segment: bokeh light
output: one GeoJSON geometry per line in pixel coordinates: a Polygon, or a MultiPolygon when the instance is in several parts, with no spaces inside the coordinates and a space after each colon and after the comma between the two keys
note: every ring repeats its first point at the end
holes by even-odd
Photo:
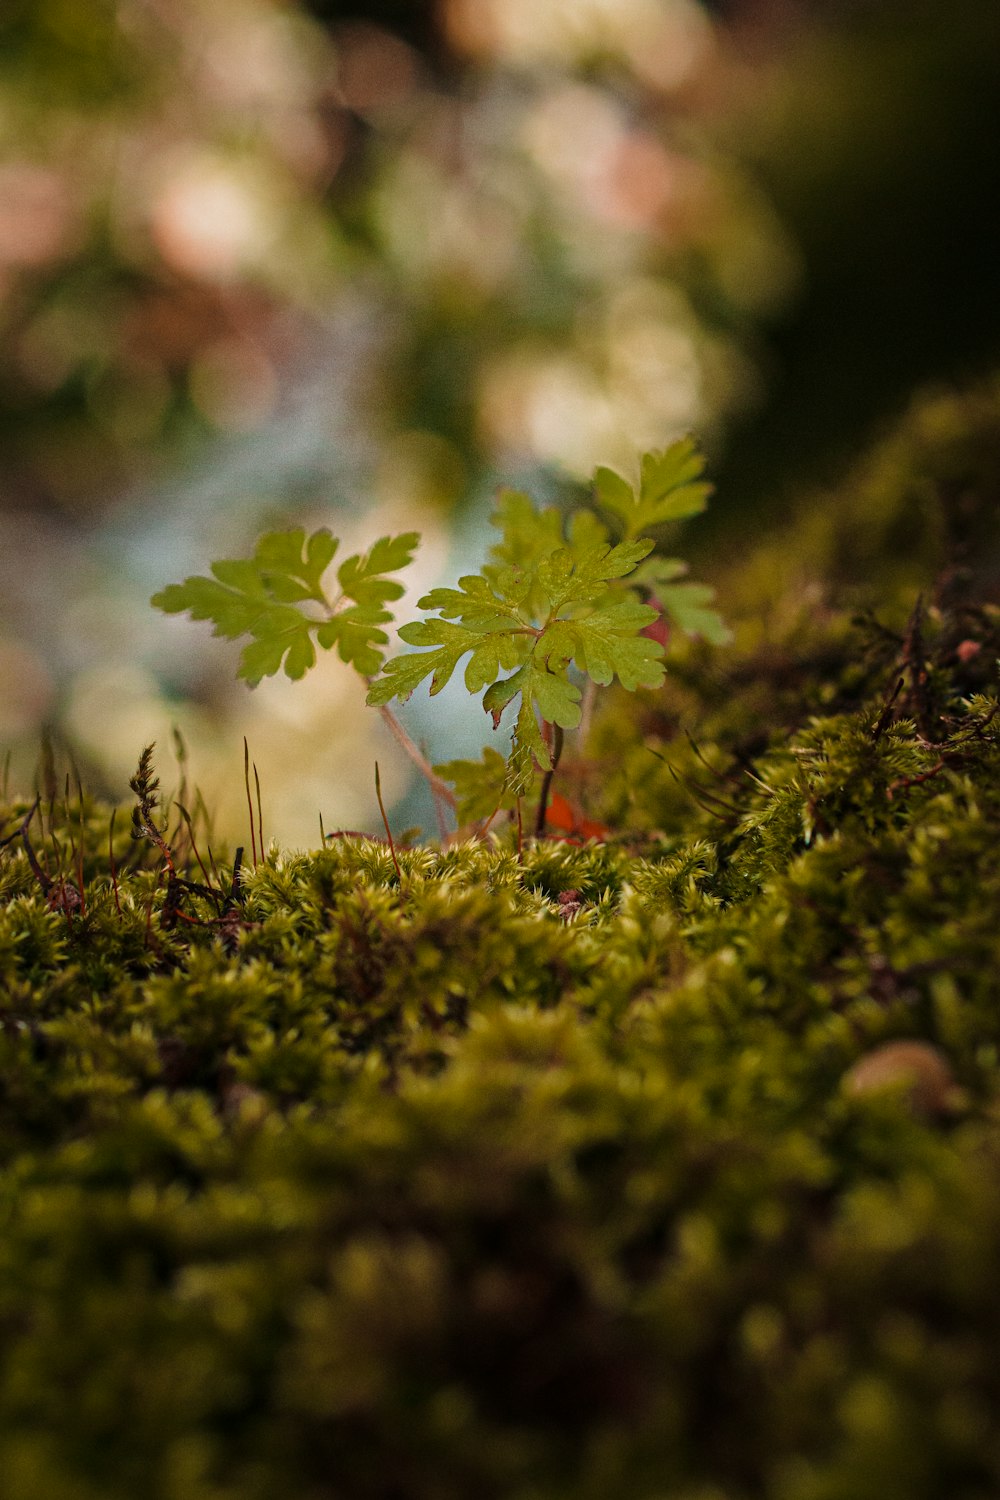
{"type": "MultiPolygon", "coordinates": [[[[837,121],[850,116],[849,60],[867,46],[853,7],[688,0],[444,0],[403,8],[282,0],[123,0],[90,6],[35,0],[0,15],[0,675],[0,742],[11,744],[18,776],[29,779],[43,729],[63,735],[97,780],[116,795],[143,744],[180,724],[205,780],[242,796],[241,736],[251,739],[271,787],[298,782],[306,812],[282,810],[284,838],[309,838],[320,790],[343,800],[344,821],[376,826],[369,765],[380,730],[358,711],[357,685],[333,661],[302,684],[268,684],[251,695],[232,681],[235,649],[147,609],[154,588],[250,547],[264,525],[325,524],[369,542],[403,519],[424,533],[427,583],[454,553],[481,550],[485,499],[501,481],[541,485],[551,494],[585,479],[598,462],[629,468],[638,452],[694,428],[718,455],[765,401],[774,376],[767,341],[818,275],[768,186],[762,144],[808,64],[820,125],[799,146],[793,118],[779,132],[798,182],[838,148],[837,121]]],[[[983,50],[963,0],[948,36],[956,80],[983,50]]],[[[907,35],[908,55],[934,57],[937,24],[921,3],[907,35]]],[[[878,150],[888,151],[892,121],[883,99],[878,150]]],[[[386,771],[387,785],[404,785],[403,767],[386,771]]]]}

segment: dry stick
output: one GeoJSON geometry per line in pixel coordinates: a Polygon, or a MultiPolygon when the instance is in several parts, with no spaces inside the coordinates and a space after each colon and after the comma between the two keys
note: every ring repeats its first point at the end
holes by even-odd
{"type": "Polygon", "coordinates": [[[255,869],[257,860],[255,826],[253,805],[250,792],[249,775],[249,752],[247,739],[244,735],[244,769],[246,796],[249,813],[253,863],[255,869]]]}
{"type": "Polygon", "coordinates": [[[9,777],[12,755],[12,751],[9,747],[4,758],[2,778],[2,790],[0,790],[0,794],[5,804],[8,800],[9,790],[9,777]]]}
{"type": "Polygon", "coordinates": [[[239,846],[236,850],[233,862],[230,892],[226,902],[227,906],[233,903],[243,906],[242,885],[242,859],[245,847],[239,846]]]}
{"type": "Polygon", "coordinates": [[[699,760],[716,780],[725,783],[729,782],[727,776],[711,764],[689,731],[685,730],[684,732],[692,751],[699,760]]]}
{"type": "Polygon", "coordinates": [[[715,812],[715,807],[722,807],[729,813],[738,815],[739,809],[731,802],[719,797],[694,780],[678,772],[666,758],[648,745],[644,745],[645,749],[664,764],[675,783],[685,789],[695,803],[710,815],[722,820],[725,814],[715,812]]]}
{"type": "Polygon", "coordinates": [[[40,865],[28,835],[28,828],[36,811],[38,811],[41,836],[44,837],[44,827],[42,823],[41,802],[40,792],[36,797],[35,801],[20,825],[19,832],[28,862],[33,874],[38,881],[44,893],[48,893],[52,885],[52,880],[40,865]]]}
{"type": "Polygon", "coordinates": [[[50,730],[46,727],[42,732],[39,773],[41,784],[41,792],[50,805],[54,805],[57,794],[57,787],[54,752],[50,730]]]}
{"type": "Polygon", "coordinates": [[[481,827],[477,831],[477,837],[484,840],[492,824],[502,809],[502,796],[500,801],[481,827]]]}
{"type": "Polygon", "coordinates": [[[896,701],[905,684],[905,678],[900,676],[893,689],[886,695],[881,712],[871,731],[872,739],[877,742],[885,731],[890,721],[893,709],[896,701]]]}
{"type": "Polygon", "coordinates": [[[380,712],[384,721],[403,750],[428,783],[433,793],[454,810],[456,806],[456,798],[450,787],[434,772],[433,768],[388,705],[380,705],[380,712]]]}
{"type": "Polygon", "coordinates": [[[933,767],[921,774],[911,777],[903,777],[896,780],[886,788],[886,800],[893,800],[895,792],[923,784],[928,781],[935,778],[948,767],[948,761],[941,757],[933,767]]]}
{"type": "MultiPolygon", "coordinates": [[[[69,841],[70,859],[75,867],[77,856],[76,842],[74,836],[70,816],[69,798],[70,794],[70,775],[67,770],[64,781],[63,806],[62,813],[66,828],[66,833],[69,841]]],[[[59,873],[62,877],[61,867],[59,873]]]]}
{"type": "Polygon", "coordinates": [[[393,837],[385,809],[381,791],[379,766],[376,760],[375,765],[375,784],[377,799],[386,833],[390,852],[400,885],[402,885],[402,872],[396,855],[393,837]]]}
{"type": "MultiPolygon", "coordinates": [[[[439,837],[443,847],[448,843],[449,833],[443,804],[435,788],[430,787],[436,820],[437,821],[439,837]]],[[[424,747],[421,745],[421,752],[424,753],[424,747]]]]}
{"type": "MultiPolygon", "coordinates": [[[[175,754],[180,774],[180,782],[173,803],[181,812],[188,799],[187,772],[187,748],[179,729],[175,724],[171,730],[175,754]]],[[[180,843],[181,829],[179,825],[173,842],[177,845],[176,859],[178,864],[182,864],[180,843]]],[[[190,844],[192,837],[189,817],[185,817],[184,821],[190,844]]],[[[186,869],[189,865],[190,849],[184,856],[183,864],[186,869]]]]}
{"type": "Polygon", "coordinates": [[[555,723],[552,727],[551,765],[545,772],[542,782],[535,824],[535,835],[538,839],[544,835],[546,818],[552,781],[561,757],[565,735],[561,726],[555,723]]]}

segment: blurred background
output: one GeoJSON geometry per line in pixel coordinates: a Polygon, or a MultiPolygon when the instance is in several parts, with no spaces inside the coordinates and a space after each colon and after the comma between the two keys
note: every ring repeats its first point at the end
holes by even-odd
{"type": "MultiPolygon", "coordinates": [[[[266,833],[287,846],[316,846],[320,827],[378,828],[372,762],[404,818],[409,775],[349,669],[325,660],[300,684],[270,678],[252,693],[235,680],[238,647],[148,607],[154,589],[249,549],[265,525],[327,525],[357,548],[392,529],[423,532],[412,596],[483,553],[491,493],[503,482],[570,496],[599,462],[630,470],[640,450],[694,430],[710,452],[717,497],[682,543],[704,576],[790,516],[925,384],[968,380],[1000,366],[1000,6],[980,0],[514,0],[90,0],[5,0],[0,18],[0,750],[11,790],[31,788],[44,734],[71,750],[87,786],[121,800],[142,746],[156,739],[164,783],[175,781],[174,726],[222,836],[244,838],[243,735],[261,776],[266,833]]],[[[476,752],[489,736],[469,700],[442,714],[415,700],[403,716],[434,759],[476,752]]]]}

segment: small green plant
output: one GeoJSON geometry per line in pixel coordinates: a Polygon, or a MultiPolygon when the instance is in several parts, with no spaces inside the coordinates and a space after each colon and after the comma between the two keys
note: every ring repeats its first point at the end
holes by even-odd
{"type": "Polygon", "coordinates": [[[325,649],[336,647],[341,658],[367,677],[378,672],[388,637],[381,627],[393,618],[385,604],[402,596],[404,586],[387,575],[409,564],[419,539],[417,532],[378,540],[367,554],[348,557],[337,570],[338,591],[331,600],[321,584],[340,543],[325,527],[307,537],[302,528],[267,533],[259,539],[252,559],[218,561],[211,565],[212,577],[195,576],[159,591],[150,602],[169,613],[189,612],[195,620],[211,620],[216,635],[233,639],[251,637],[242,652],[238,674],[252,686],[283,669],[291,680],[299,680],[316,661],[315,643],[325,649]]]}
{"type": "Polygon", "coordinates": [[[297,680],[316,662],[316,645],[336,651],[369,682],[368,703],[379,706],[439,792],[444,778],[459,790],[448,796],[461,820],[513,805],[542,777],[538,827],[543,827],[549,785],[560,755],[564,731],[580,726],[586,694],[617,679],[627,690],[658,687],[664,678],[664,647],[653,631],[662,616],[678,630],[722,644],[728,632],[711,604],[712,590],[685,578],[686,564],[658,553],[656,540],[645,533],[701,512],[711,488],[703,479],[704,461],[691,438],[643,456],[637,487],[607,467],[596,470],[592,492],[608,523],[586,507],[566,517],[555,507],[540,507],[523,492],[503,491],[492,522],[501,533],[479,573],[462,576],[456,588],[435,587],[418,601],[426,617],[402,626],[398,636],[415,649],[384,661],[391,602],[404,593],[394,574],[409,563],[420,537],[415,532],[379,539],[367,553],[349,557],[338,567],[333,597],[322,586],[339,544],[325,527],[307,537],[302,528],[265,534],[250,559],[212,563],[212,577],[191,577],[154,595],[152,603],[163,610],[212,621],[217,635],[246,638],[238,673],[252,686],[280,670],[297,680]],[[429,678],[431,695],[440,692],[464,660],[464,682],[498,727],[508,706],[518,704],[508,756],[487,749],[481,762],[456,761],[431,770],[388,709],[429,678]]]}

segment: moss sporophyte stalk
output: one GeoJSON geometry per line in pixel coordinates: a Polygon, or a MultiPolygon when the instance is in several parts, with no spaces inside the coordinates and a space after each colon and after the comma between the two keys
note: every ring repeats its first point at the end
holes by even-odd
{"type": "Polygon", "coordinates": [[[603,466],[592,477],[595,508],[578,508],[566,519],[556,507],[539,507],[526,493],[503,491],[491,521],[500,533],[479,573],[462,576],[455,587],[434,588],[417,602],[426,617],[401,626],[398,637],[416,650],[385,659],[392,603],[404,593],[396,575],[410,563],[420,538],[414,532],[378,539],[367,553],[349,557],[336,568],[334,591],[323,586],[340,544],[325,527],[307,536],[302,527],[262,535],[251,558],[214,562],[211,577],[195,576],[157,592],[151,603],[166,611],[212,622],[216,635],[245,638],[238,674],[252,686],[280,670],[297,680],[316,662],[316,647],[334,650],[369,682],[367,702],[379,708],[436,793],[455,806],[460,823],[512,807],[538,784],[540,830],[565,731],[580,727],[585,693],[616,680],[626,689],[657,688],[664,682],[664,647],[654,628],[664,617],[671,628],[721,644],[729,637],[706,586],[687,580],[684,562],[661,554],[647,532],[693,516],[704,509],[711,487],[703,481],[704,461],[691,439],[642,456],[637,486],[603,466]],[[464,660],[464,683],[498,728],[508,707],[515,710],[509,753],[486,749],[480,761],[452,761],[430,768],[388,705],[405,701],[428,677],[430,694],[439,693],[464,660]]]}

